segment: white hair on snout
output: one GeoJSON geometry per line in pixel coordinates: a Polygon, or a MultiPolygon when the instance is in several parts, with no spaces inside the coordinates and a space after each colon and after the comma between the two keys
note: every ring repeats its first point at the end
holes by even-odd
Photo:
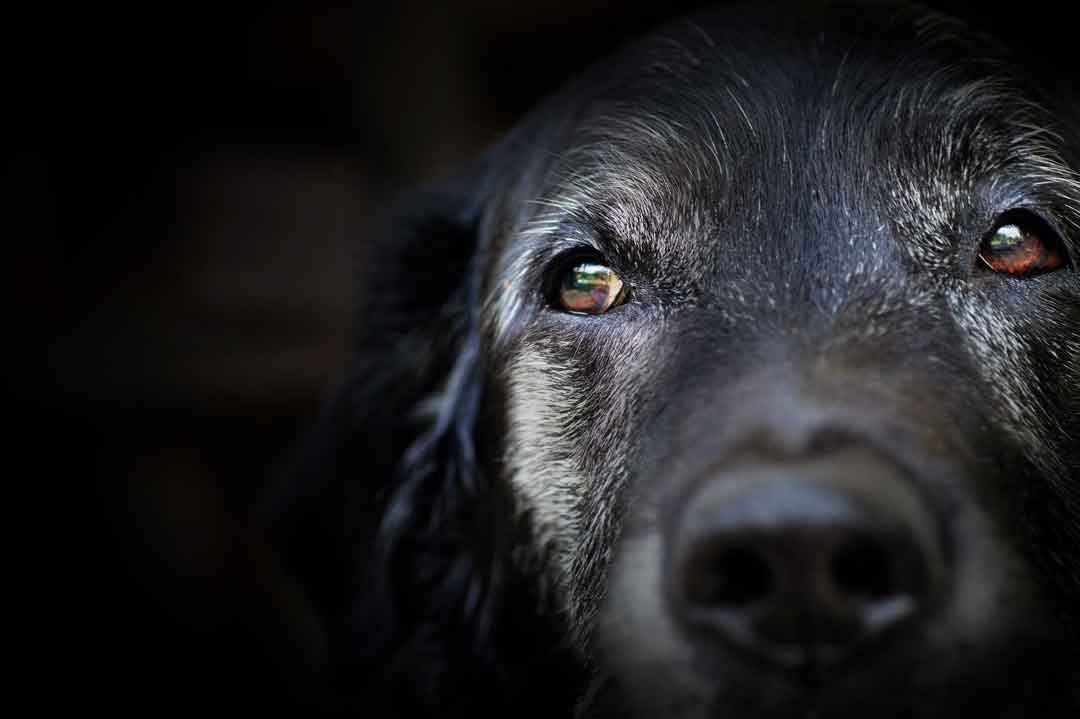
{"type": "Polygon", "coordinates": [[[520,511],[526,513],[534,531],[536,543],[560,571],[554,579],[563,601],[568,590],[568,568],[572,564],[574,547],[580,542],[581,524],[576,510],[588,479],[574,460],[573,437],[580,432],[572,420],[579,415],[576,405],[583,400],[576,390],[572,369],[552,361],[536,351],[520,353],[508,367],[509,411],[509,435],[507,439],[505,461],[520,511]]]}
{"type": "Polygon", "coordinates": [[[636,416],[640,408],[641,392],[650,386],[645,375],[655,370],[657,341],[662,332],[663,322],[653,322],[644,330],[602,338],[606,375],[603,382],[587,372],[584,351],[576,341],[544,332],[533,333],[517,346],[504,374],[508,395],[508,433],[503,463],[523,520],[531,527],[546,564],[545,582],[555,592],[552,598],[567,618],[572,643],[583,650],[588,643],[620,531],[617,508],[624,493],[629,463],[635,458],[636,416]]]}
{"type": "Polygon", "coordinates": [[[597,635],[598,652],[602,655],[605,672],[593,679],[598,684],[616,676],[624,678],[619,687],[628,694],[633,706],[643,710],[643,715],[674,717],[695,714],[694,705],[707,705],[716,690],[715,682],[693,670],[698,666],[694,648],[676,623],[661,590],[662,576],[663,536],[655,528],[628,536],[618,561],[612,570],[611,589],[598,620],[597,635]],[[682,697],[678,706],[672,706],[671,697],[682,697]]]}

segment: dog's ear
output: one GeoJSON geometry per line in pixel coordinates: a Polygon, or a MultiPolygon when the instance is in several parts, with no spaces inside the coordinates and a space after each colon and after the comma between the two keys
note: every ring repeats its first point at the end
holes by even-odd
{"type": "Polygon", "coordinates": [[[459,627],[473,633],[488,620],[484,617],[490,566],[481,566],[493,540],[482,518],[492,515],[489,489],[476,462],[474,435],[483,387],[478,329],[484,241],[484,182],[473,177],[412,195],[404,215],[399,214],[372,264],[364,334],[357,364],[365,374],[353,392],[353,413],[367,449],[362,464],[378,454],[375,471],[360,483],[354,474],[348,485],[349,542],[361,562],[347,608],[354,628],[353,646],[360,649],[356,661],[368,665],[393,657],[405,664],[423,665],[409,655],[429,655],[459,627]]]}
{"type": "Polygon", "coordinates": [[[517,706],[530,665],[541,661],[548,676],[567,676],[561,687],[536,700],[530,710],[544,712],[574,692],[571,661],[562,647],[549,648],[550,634],[536,597],[535,578],[507,548],[521,544],[511,498],[485,472],[474,441],[490,373],[481,345],[481,294],[496,231],[520,223],[549,167],[575,122],[573,113],[540,105],[533,119],[520,125],[463,172],[448,181],[406,195],[365,244],[359,277],[360,297],[353,369],[343,386],[329,402],[282,488],[273,494],[262,512],[288,571],[309,601],[315,646],[343,698],[353,697],[363,712],[392,696],[397,703],[389,715],[473,715],[493,706],[517,706]],[[526,608],[527,621],[516,621],[507,615],[511,607],[526,608]]]}
{"type": "Polygon", "coordinates": [[[492,512],[490,488],[478,470],[472,438],[480,404],[482,370],[477,327],[484,244],[486,165],[479,165],[452,181],[405,196],[374,237],[360,272],[361,307],[355,356],[350,376],[324,410],[287,479],[263,509],[287,571],[308,599],[309,613],[322,628],[315,643],[325,648],[325,664],[346,671],[349,694],[362,693],[382,680],[371,673],[400,663],[429,676],[413,676],[410,682],[433,700],[446,694],[443,684],[458,683],[447,652],[485,652],[486,628],[493,623],[490,585],[494,580],[491,517],[505,513],[492,512]]]}

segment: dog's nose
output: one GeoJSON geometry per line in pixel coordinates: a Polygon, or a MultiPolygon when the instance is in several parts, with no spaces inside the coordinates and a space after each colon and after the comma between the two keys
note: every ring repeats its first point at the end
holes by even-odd
{"type": "Polygon", "coordinates": [[[868,453],[855,451],[798,464],[748,466],[708,479],[692,492],[674,526],[669,547],[669,577],[672,606],[696,641],[722,641],[769,661],[790,666],[836,664],[875,644],[895,628],[913,621],[927,609],[942,582],[944,555],[937,524],[900,471],[868,453]]]}

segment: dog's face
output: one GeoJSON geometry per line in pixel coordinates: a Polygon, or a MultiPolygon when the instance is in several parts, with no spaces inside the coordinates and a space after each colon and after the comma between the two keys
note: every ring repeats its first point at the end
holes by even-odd
{"type": "Polygon", "coordinates": [[[991,42],[971,37],[962,26],[914,11],[880,7],[792,13],[748,10],[699,15],[631,48],[546,104],[486,160],[457,213],[475,232],[456,280],[437,275],[461,309],[435,323],[455,338],[414,347],[450,347],[452,368],[426,440],[411,445],[414,467],[466,401],[476,456],[463,452],[510,501],[516,540],[495,550],[552,604],[555,625],[591,675],[578,710],[654,716],[940,716],[978,706],[996,716],[1068,714],[1078,703],[1075,623],[1080,595],[1080,133],[1069,100],[1038,98],[991,42]]]}
{"type": "Polygon", "coordinates": [[[730,18],[658,39],[600,93],[585,99],[536,190],[493,243],[482,320],[502,404],[498,467],[543,546],[575,640],[593,652],[602,670],[643,716],[734,716],[896,705],[902,714],[944,698],[1009,700],[1026,671],[1059,635],[1037,573],[1066,585],[1077,580],[1080,479],[1080,278],[1074,270],[1080,229],[1080,179],[1070,167],[1056,118],[931,23],[896,29],[884,19],[819,35],[791,20],[730,18]]]}

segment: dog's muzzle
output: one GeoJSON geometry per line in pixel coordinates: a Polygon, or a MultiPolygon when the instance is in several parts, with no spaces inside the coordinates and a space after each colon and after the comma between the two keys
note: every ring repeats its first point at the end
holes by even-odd
{"type": "Polygon", "coordinates": [[[742,456],[703,473],[686,491],[665,530],[664,571],[668,609],[693,644],[706,651],[732,651],[749,660],[773,666],[826,669],[842,665],[879,648],[890,635],[923,619],[946,588],[947,550],[937,518],[904,469],[888,457],[857,441],[788,457],[742,456]]]}

